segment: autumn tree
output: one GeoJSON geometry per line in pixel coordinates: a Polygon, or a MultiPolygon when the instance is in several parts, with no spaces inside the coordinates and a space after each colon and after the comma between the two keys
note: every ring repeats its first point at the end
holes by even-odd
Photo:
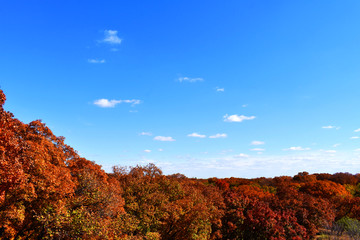
{"type": "Polygon", "coordinates": [[[232,239],[236,240],[251,239],[283,239],[281,240],[290,239],[308,239],[305,227],[301,226],[298,222],[294,212],[289,209],[272,209],[268,202],[263,201],[253,196],[249,197],[238,192],[230,191],[225,193],[225,198],[226,209],[224,217],[222,219],[223,223],[222,232],[224,239],[232,239]]]}
{"type": "Polygon", "coordinates": [[[206,239],[215,238],[219,232],[213,230],[220,224],[221,212],[219,204],[221,205],[221,195],[217,192],[218,188],[212,187],[208,187],[199,182],[185,178],[182,176],[178,178],[173,176],[168,177],[163,175],[161,170],[153,164],[145,166],[138,166],[127,169],[122,167],[114,167],[114,176],[120,183],[123,190],[123,196],[125,200],[125,207],[126,215],[123,217],[129,222],[133,223],[128,229],[127,234],[139,237],[145,237],[157,233],[160,239],[206,239]]]}
{"type": "Polygon", "coordinates": [[[0,215],[1,220],[0,234],[5,237],[9,238],[25,236],[35,238],[43,238],[49,234],[48,228],[44,223],[45,217],[47,222],[53,222],[57,215],[61,215],[66,210],[66,201],[63,200],[69,198],[74,194],[74,184],[69,170],[66,165],[69,148],[64,143],[64,138],[57,137],[40,121],[34,121],[28,124],[25,124],[14,118],[12,114],[4,111],[3,106],[5,100],[5,96],[1,91],[0,95],[1,101],[0,118],[0,146],[1,160],[0,167],[1,181],[0,194],[1,198],[0,215]],[[51,219],[47,218],[51,215],[51,219]]]}
{"type": "Polygon", "coordinates": [[[70,200],[68,207],[69,222],[66,238],[73,238],[77,237],[82,239],[107,238],[119,238],[123,235],[121,226],[118,226],[118,219],[125,213],[123,208],[124,202],[123,198],[121,196],[121,187],[118,181],[107,174],[102,170],[100,166],[84,158],[72,158],[68,163],[68,167],[70,170],[76,184],[74,196],[70,200]]]}

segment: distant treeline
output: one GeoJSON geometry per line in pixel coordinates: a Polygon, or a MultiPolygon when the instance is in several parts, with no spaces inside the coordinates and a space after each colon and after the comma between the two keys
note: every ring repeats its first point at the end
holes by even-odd
{"type": "Polygon", "coordinates": [[[38,120],[25,124],[3,109],[6,97],[0,89],[0,239],[143,239],[150,240],[161,239],[182,240],[231,239],[258,240],[271,239],[314,239],[321,229],[340,235],[344,232],[356,237],[359,232],[360,208],[360,176],[347,173],[325,174],[310,174],[303,172],[293,177],[286,176],[271,178],[246,179],[238,178],[216,179],[190,179],[181,174],[163,175],[161,170],[152,164],[127,168],[115,166],[111,174],[106,173],[100,166],[79,156],[72,148],[64,143],[64,138],[55,136],[45,124],[38,120]]]}

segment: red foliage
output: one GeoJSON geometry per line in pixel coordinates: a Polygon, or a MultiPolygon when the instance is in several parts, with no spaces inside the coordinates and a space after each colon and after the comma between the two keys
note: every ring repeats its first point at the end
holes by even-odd
{"type": "Polygon", "coordinates": [[[351,174],[346,172],[347,173],[336,173],[331,176],[329,180],[334,181],[332,182],[338,183],[343,185],[345,184],[349,184],[353,185],[357,184],[358,180],[359,180],[357,176],[351,174]]]}
{"type": "Polygon", "coordinates": [[[239,178],[216,179],[189,179],[180,174],[164,176],[161,170],[153,164],[128,168],[114,167],[114,174],[108,174],[98,165],[81,157],[69,146],[64,143],[64,138],[55,136],[45,124],[38,120],[25,124],[3,109],[6,98],[0,89],[0,239],[170,239],[312,239],[320,228],[344,217],[356,218],[360,220],[360,175],[353,175],[349,173],[319,174],[299,173],[293,177],[283,176],[272,178],[243,179],[239,178]]]}
{"type": "Polygon", "coordinates": [[[222,179],[218,179],[215,181],[215,185],[219,187],[220,189],[225,191],[229,189],[230,185],[226,180],[222,179]]]}
{"type": "Polygon", "coordinates": [[[233,192],[227,192],[225,196],[226,211],[223,220],[223,235],[225,239],[303,239],[307,239],[306,229],[298,223],[296,218],[291,210],[273,210],[268,203],[253,197],[249,197],[233,192]]]}
{"type": "Polygon", "coordinates": [[[298,223],[306,228],[309,237],[314,237],[320,227],[324,226],[324,224],[330,224],[334,221],[335,215],[335,211],[332,204],[328,201],[326,199],[318,198],[312,196],[298,191],[297,188],[292,185],[287,186],[285,185],[280,186],[282,187],[278,187],[276,196],[271,203],[271,206],[276,209],[289,210],[293,210],[297,219],[298,223]]]}
{"type": "Polygon", "coordinates": [[[348,197],[350,196],[350,194],[346,189],[345,187],[340,184],[335,183],[330,181],[322,180],[324,181],[318,181],[308,182],[302,185],[298,191],[303,192],[319,198],[330,199],[337,196],[348,197]]]}

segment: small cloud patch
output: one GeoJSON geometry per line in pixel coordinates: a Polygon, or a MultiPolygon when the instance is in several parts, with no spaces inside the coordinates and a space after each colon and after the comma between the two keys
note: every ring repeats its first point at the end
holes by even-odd
{"type": "Polygon", "coordinates": [[[248,158],[249,156],[249,155],[242,153],[241,153],[237,155],[232,156],[235,158],[248,158]]]}
{"type": "Polygon", "coordinates": [[[106,62],[104,59],[98,60],[100,59],[88,59],[88,62],[94,64],[102,64],[106,62]]]}
{"type": "Polygon", "coordinates": [[[180,82],[189,82],[191,83],[204,81],[204,79],[202,78],[195,78],[183,77],[179,77],[178,80],[180,82]]]}
{"type": "Polygon", "coordinates": [[[251,116],[239,115],[229,115],[227,114],[223,117],[225,122],[241,122],[245,120],[252,120],[256,118],[255,116],[251,116]]]}
{"type": "Polygon", "coordinates": [[[141,101],[136,99],[130,100],[113,100],[103,99],[99,99],[94,101],[94,105],[96,105],[103,108],[112,108],[116,106],[117,104],[126,103],[131,104],[133,106],[141,103],[141,101]]]}
{"type": "Polygon", "coordinates": [[[213,139],[218,138],[227,138],[227,134],[223,133],[220,134],[221,133],[216,134],[208,137],[213,139]]]}
{"type": "Polygon", "coordinates": [[[202,138],[206,138],[206,135],[199,134],[195,132],[187,135],[189,137],[202,138]]]}
{"type": "Polygon", "coordinates": [[[252,140],[251,145],[263,145],[266,143],[262,141],[253,141],[252,140]]]}
{"type": "Polygon", "coordinates": [[[113,30],[105,30],[104,32],[105,36],[103,40],[103,42],[111,44],[121,44],[122,40],[123,39],[121,39],[117,36],[118,32],[119,31],[113,30]]]}
{"type": "Polygon", "coordinates": [[[157,136],[153,138],[155,139],[153,140],[160,141],[168,141],[169,142],[176,141],[176,140],[169,136],[170,137],[162,136],[157,136]]]}
{"type": "Polygon", "coordinates": [[[266,150],[263,148],[254,148],[249,150],[254,151],[261,152],[266,150]]]}
{"type": "Polygon", "coordinates": [[[303,151],[310,150],[310,148],[305,148],[299,146],[295,147],[291,147],[283,150],[297,151],[303,151]]]}
{"type": "Polygon", "coordinates": [[[326,129],[336,129],[336,130],[340,129],[340,127],[329,125],[328,126],[324,126],[321,128],[326,129]]]}
{"type": "Polygon", "coordinates": [[[222,88],[216,87],[216,91],[219,92],[224,92],[225,91],[224,88],[222,88]]]}
{"type": "Polygon", "coordinates": [[[138,135],[145,136],[152,136],[152,133],[150,132],[142,132],[138,135]]]}

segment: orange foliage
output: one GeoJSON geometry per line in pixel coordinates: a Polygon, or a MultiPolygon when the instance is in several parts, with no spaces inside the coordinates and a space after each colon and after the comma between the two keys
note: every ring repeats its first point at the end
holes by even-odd
{"type": "Polygon", "coordinates": [[[272,197],[273,195],[272,193],[265,191],[258,186],[254,185],[240,185],[234,189],[234,191],[245,196],[261,199],[264,199],[272,197]]]}
{"type": "Polygon", "coordinates": [[[316,181],[308,182],[304,184],[300,187],[299,191],[309,194],[313,196],[326,199],[330,199],[337,196],[348,197],[351,195],[346,189],[343,185],[335,183],[331,181],[323,180],[319,181],[316,181]]]}
{"type": "Polygon", "coordinates": [[[97,164],[79,156],[72,148],[64,143],[64,138],[55,136],[47,126],[39,120],[24,124],[3,108],[6,98],[0,89],[0,239],[126,239],[130,240],[151,239],[184,239],[312,239],[320,228],[344,217],[348,217],[360,219],[360,174],[354,175],[349,173],[319,174],[299,173],[293,177],[284,176],[272,178],[245,179],[241,178],[212,179],[189,179],[180,173],[165,177],[161,170],[153,164],[128,168],[115,166],[112,174],[107,173],[97,164]]]}

